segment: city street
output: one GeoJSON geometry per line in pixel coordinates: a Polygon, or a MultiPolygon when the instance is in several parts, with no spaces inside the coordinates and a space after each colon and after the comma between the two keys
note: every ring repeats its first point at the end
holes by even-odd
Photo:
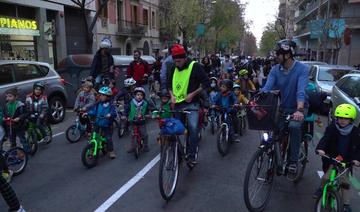
{"type": "MultiPolygon", "coordinates": [[[[41,145],[35,156],[31,157],[24,173],[19,176],[13,178],[12,185],[26,210],[31,212],[60,211],[102,211],[109,207],[108,211],[247,211],[243,199],[243,184],[246,166],[252,154],[256,149],[259,138],[258,131],[247,131],[239,143],[232,145],[229,154],[224,157],[220,156],[216,148],[216,137],[211,135],[208,128],[204,131],[200,146],[199,163],[192,172],[183,164],[182,165],[176,193],[171,201],[167,203],[161,198],[158,186],[158,167],[159,147],[155,140],[159,129],[154,121],[148,124],[150,152],[142,154],[137,161],[132,154],[127,154],[125,149],[130,140],[128,136],[119,140],[115,132],[113,137],[117,158],[111,161],[108,157],[101,157],[97,167],[89,170],[82,165],[80,158],[81,149],[86,145],[85,139],[75,144],[71,144],[66,140],[64,132],[74,119],[74,114],[68,112],[63,123],[53,126],[53,142],[47,146],[41,145]],[[106,201],[111,197],[110,201],[106,201]]],[[[295,212],[312,211],[314,203],[312,195],[319,183],[319,177],[317,171],[321,168],[320,158],[314,155],[314,149],[314,145],[310,145],[310,162],[300,184],[295,185],[282,177],[276,177],[275,184],[271,199],[266,211],[290,211],[295,212]]],[[[358,191],[352,191],[353,212],[360,211],[358,191]]],[[[0,211],[5,211],[6,207],[2,199],[0,205],[0,211]]],[[[317,128],[316,141],[324,128],[317,128]]]]}

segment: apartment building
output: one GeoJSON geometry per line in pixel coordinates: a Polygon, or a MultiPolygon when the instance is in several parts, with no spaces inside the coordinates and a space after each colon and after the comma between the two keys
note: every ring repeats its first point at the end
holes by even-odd
{"type": "Polygon", "coordinates": [[[160,26],[159,25],[159,0],[113,0],[109,0],[108,4],[102,12],[97,22],[96,29],[96,43],[98,46],[102,39],[106,37],[110,39],[112,42],[113,49],[112,50],[113,54],[121,54],[132,55],[134,50],[137,49],[141,51],[145,55],[157,55],[162,47],[159,37],[160,26]]]}
{"type": "Polygon", "coordinates": [[[298,44],[300,49],[302,49],[305,55],[304,59],[323,61],[332,64],[337,64],[356,65],[360,63],[360,58],[356,56],[360,53],[360,13],[358,12],[360,9],[360,0],[299,0],[296,2],[295,23],[295,32],[294,38],[298,44]]]}

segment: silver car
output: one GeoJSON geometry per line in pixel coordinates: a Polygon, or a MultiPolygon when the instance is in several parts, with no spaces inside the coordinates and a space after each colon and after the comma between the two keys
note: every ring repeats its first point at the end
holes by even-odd
{"type": "Polygon", "coordinates": [[[346,103],[351,104],[355,106],[357,110],[357,117],[355,121],[355,125],[359,127],[360,119],[360,73],[351,73],[353,74],[348,74],[343,77],[337,82],[333,88],[330,103],[329,122],[333,119],[334,115],[334,111],[337,106],[341,104],[346,103]]]}
{"type": "MultiPolygon", "coordinates": [[[[64,120],[65,114],[65,107],[67,96],[64,86],[65,82],[49,64],[40,62],[30,61],[2,60],[0,60],[0,93],[4,94],[5,91],[9,89],[14,87],[18,88],[20,100],[25,101],[26,96],[32,92],[34,82],[42,81],[45,85],[45,92],[48,98],[50,109],[50,119],[51,123],[58,123],[64,120]]],[[[1,107],[3,107],[5,103],[5,97],[1,95],[0,100],[1,107]]]]}

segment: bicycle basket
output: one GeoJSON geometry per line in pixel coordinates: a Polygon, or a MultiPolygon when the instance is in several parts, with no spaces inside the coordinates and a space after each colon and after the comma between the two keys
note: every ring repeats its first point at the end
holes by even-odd
{"type": "Polygon", "coordinates": [[[164,124],[161,128],[161,134],[166,135],[180,135],[184,134],[185,130],[185,128],[183,124],[179,119],[171,118],[165,118],[164,120],[164,124]]]}
{"type": "Polygon", "coordinates": [[[249,101],[248,106],[247,114],[249,129],[252,130],[274,130],[274,129],[276,125],[276,114],[278,106],[278,102],[279,98],[278,95],[271,93],[265,93],[267,94],[256,95],[253,99],[249,101]]]}

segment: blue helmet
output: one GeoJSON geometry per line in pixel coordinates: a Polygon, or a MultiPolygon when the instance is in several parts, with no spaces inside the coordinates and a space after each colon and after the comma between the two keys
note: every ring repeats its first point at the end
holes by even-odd
{"type": "Polygon", "coordinates": [[[112,92],[110,88],[106,86],[103,86],[105,87],[101,87],[99,90],[99,93],[102,94],[106,95],[107,96],[112,96],[112,92]]]}

